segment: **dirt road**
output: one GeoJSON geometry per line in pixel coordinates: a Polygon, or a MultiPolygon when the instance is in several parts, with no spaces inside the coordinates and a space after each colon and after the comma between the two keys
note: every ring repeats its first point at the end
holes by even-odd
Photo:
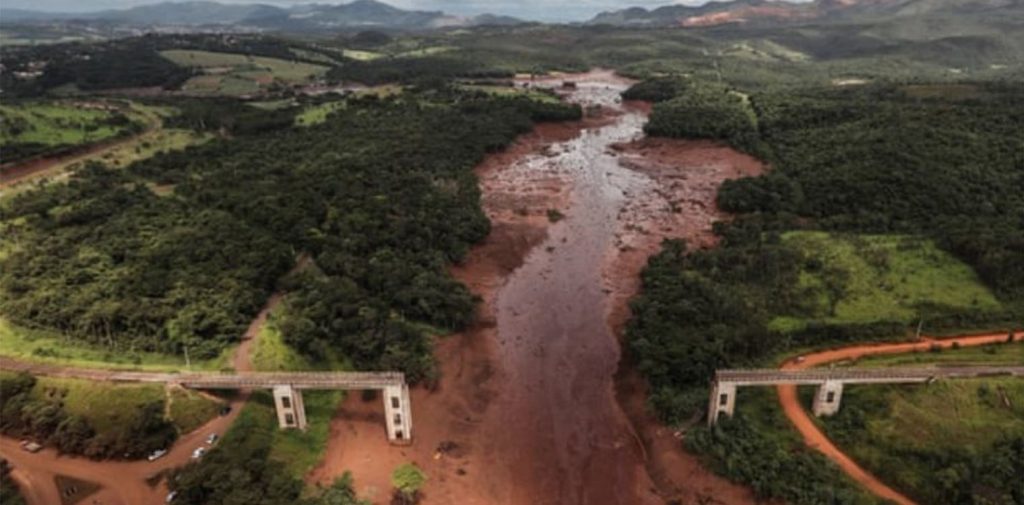
{"type": "MultiPolygon", "coordinates": [[[[847,474],[877,496],[902,505],[914,505],[913,501],[886,485],[861,467],[844,453],[819,430],[802,406],[798,398],[796,385],[777,386],[780,403],[786,415],[803,437],[806,444],[818,450],[834,462],[847,474]]],[[[924,338],[921,342],[858,345],[806,355],[802,361],[790,360],[783,364],[781,368],[789,370],[804,369],[850,359],[857,359],[865,356],[887,354],[897,354],[926,351],[933,346],[949,348],[956,344],[963,347],[983,345],[1005,341],[1007,336],[1006,332],[997,334],[977,335],[938,339],[924,338]]]]}
{"type": "MultiPolygon", "coordinates": [[[[453,274],[483,298],[478,325],[465,333],[440,339],[436,353],[443,375],[436,390],[414,389],[415,441],[410,447],[389,447],[382,438],[378,402],[364,402],[354,395],[347,398],[334,422],[325,461],[309,475],[309,481],[325,483],[349,469],[361,496],[386,504],[391,470],[411,460],[428,473],[423,503],[468,505],[569,504],[651,504],[698,494],[715,497],[718,503],[752,503],[748,491],[700,470],[696,460],[681,451],[678,439],[650,451],[647,429],[658,430],[654,422],[638,431],[620,405],[615,383],[621,352],[616,332],[625,312],[625,302],[636,290],[636,274],[665,236],[709,236],[710,222],[719,217],[714,206],[716,181],[761,169],[756,161],[736,169],[730,150],[708,143],[668,143],[662,165],[655,162],[657,146],[633,145],[641,136],[648,108],[619,102],[619,93],[630,84],[606,71],[533,82],[532,85],[559,86],[563,79],[576,81],[576,88],[564,94],[591,110],[584,122],[542,125],[477,168],[485,209],[492,223],[492,233],[453,274]],[[687,463],[652,480],[650,468],[666,469],[666,455],[687,463]],[[690,153],[688,160],[673,159],[669,151],[690,153]],[[701,493],[679,493],[683,487],[701,493]],[[673,188],[662,184],[674,178],[673,188]]],[[[635,393],[643,415],[643,391],[635,393]]]]}
{"type": "MultiPolygon", "coordinates": [[[[16,439],[0,436],[0,457],[8,460],[14,469],[12,473],[29,505],[53,505],[59,503],[54,477],[59,474],[97,483],[101,486],[101,491],[89,499],[97,501],[97,505],[157,505],[165,503],[167,491],[166,483],[162,481],[157,486],[150,486],[146,481],[155,475],[187,464],[194,449],[204,445],[206,437],[211,433],[224,434],[237,417],[249,396],[244,391],[230,402],[231,412],[226,416],[217,417],[196,430],[179,438],[165,456],[155,461],[96,461],[85,458],[58,455],[56,449],[48,448],[34,454],[23,451],[16,439]]],[[[237,371],[251,371],[250,348],[269,314],[282,298],[280,294],[275,294],[268,301],[250,325],[233,358],[233,364],[237,371]]],[[[300,259],[298,269],[307,263],[309,259],[300,259]]]]}

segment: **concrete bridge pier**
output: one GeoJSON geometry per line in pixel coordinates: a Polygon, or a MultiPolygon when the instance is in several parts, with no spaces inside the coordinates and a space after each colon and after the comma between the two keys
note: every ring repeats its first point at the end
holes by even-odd
{"type": "Polygon", "coordinates": [[[306,429],[307,423],[301,390],[293,388],[291,385],[278,385],[273,387],[273,395],[280,428],[284,429],[291,428],[296,428],[302,430],[306,429]]]}
{"type": "Polygon", "coordinates": [[[724,414],[730,417],[733,415],[736,401],[736,384],[728,382],[723,382],[715,381],[713,384],[709,401],[708,414],[708,425],[713,426],[717,421],[720,415],[724,414]]]}
{"type": "Polygon", "coordinates": [[[412,443],[412,424],[411,403],[407,384],[404,381],[400,384],[386,386],[383,391],[386,429],[389,443],[405,445],[412,443]]]}
{"type": "Polygon", "coordinates": [[[827,380],[819,386],[814,399],[812,409],[815,416],[829,416],[833,415],[839,411],[843,390],[843,381],[827,380]]]}

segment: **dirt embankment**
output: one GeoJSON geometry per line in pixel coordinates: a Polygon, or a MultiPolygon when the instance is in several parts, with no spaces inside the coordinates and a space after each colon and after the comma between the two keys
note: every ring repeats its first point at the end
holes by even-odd
{"type": "Polygon", "coordinates": [[[391,470],[412,460],[428,474],[423,504],[640,504],[712,496],[720,503],[752,503],[749,492],[703,470],[656,421],[647,416],[641,379],[616,389],[620,350],[617,335],[627,315],[625,303],[638,290],[637,274],[664,237],[684,237],[703,245],[711,245],[710,223],[723,217],[714,207],[715,188],[726,178],[759,173],[760,163],[712,143],[639,141],[648,110],[640,104],[621,104],[618,95],[629,83],[606,72],[531,81],[531,85],[557,87],[566,79],[577,85],[562,92],[585,106],[596,115],[578,123],[541,125],[503,152],[490,156],[478,169],[484,208],[493,223],[492,233],[453,273],[483,299],[479,322],[467,332],[440,339],[436,353],[442,374],[436,390],[413,390],[414,443],[406,448],[387,445],[379,400],[365,401],[351,394],[334,420],[326,459],[307,479],[325,484],[348,469],[353,472],[358,493],[376,503],[388,502],[391,470]]]}

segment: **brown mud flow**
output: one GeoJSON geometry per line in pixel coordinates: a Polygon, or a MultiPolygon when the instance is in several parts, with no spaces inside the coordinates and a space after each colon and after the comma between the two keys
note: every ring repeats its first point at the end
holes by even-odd
{"type": "Polygon", "coordinates": [[[641,380],[627,398],[617,398],[615,379],[621,357],[617,333],[627,316],[626,301],[637,291],[639,271],[664,237],[686,237],[710,246],[710,222],[722,217],[714,206],[715,189],[726,178],[759,173],[761,163],[716,144],[667,141],[662,144],[640,140],[648,110],[639,104],[622,104],[618,96],[630,83],[605,71],[532,82],[536,86],[560,87],[563,79],[576,81],[576,88],[563,90],[567,98],[588,108],[588,118],[578,123],[542,124],[504,151],[489,157],[477,170],[493,232],[453,273],[483,299],[479,324],[463,334],[440,339],[437,352],[442,378],[433,392],[418,388],[413,392],[414,444],[406,448],[387,446],[378,405],[350,395],[334,420],[326,458],[308,480],[325,484],[346,470],[353,471],[358,493],[379,503],[388,502],[391,470],[412,460],[428,473],[423,504],[593,504],[597,505],[661,503],[681,497],[688,502],[699,494],[716,497],[711,503],[752,503],[749,493],[704,471],[692,457],[679,450],[679,441],[646,414],[641,380]]]}

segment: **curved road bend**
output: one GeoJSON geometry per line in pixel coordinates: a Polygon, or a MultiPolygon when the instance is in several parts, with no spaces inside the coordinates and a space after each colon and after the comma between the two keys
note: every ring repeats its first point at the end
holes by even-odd
{"type": "MultiPolygon", "coordinates": [[[[913,501],[885,484],[861,467],[833,443],[815,424],[799,402],[796,385],[779,385],[777,389],[781,405],[786,416],[803,437],[807,445],[818,450],[835,463],[848,475],[875,495],[902,505],[916,505],[913,501]]],[[[849,359],[854,359],[873,355],[896,354],[925,351],[935,345],[948,349],[955,343],[963,347],[983,345],[1004,342],[1008,336],[1006,332],[998,334],[989,334],[938,339],[924,338],[919,342],[906,343],[857,345],[805,355],[800,363],[793,359],[785,362],[780,368],[784,370],[796,370],[814,367],[849,359]]]]}
{"type": "MultiPolygon", "coordinates": [[[[33,455],[21,449],[18,440],[8,437],[0,437],[0,456],[9,461],[13,467],[12,475],[29,505],[55,505],[61,502],[53,479],[57,474],[97,483],[103,489],[88,498],[104,505],[159,505],[165,503],[167,485],[163,481],[157,486],[151,486],[145,481],[161,472],[183,466],[189,462],[193,450],[205,444],[206,437],[211,433],[223,434],[235,420],[248,398],[248,392],[244,391],[229,403],[232,408],[228,415],[215,418],[196,430],[179,438],[168,451],[167,455],[155,461],[96,461],[81,457],[59,455],[55,449],[47,448],[33,455]]],[[[232,364],[237,371],[252,371],[251,348],[269,314],[281,302],[282,294],[274,293],[248,327],[233,357],[232,364]]],[[[61,375],[61,371],[70,376],[89,375],[90,370],[55,367],[51,365],[32,365],[22,363],[19,368],[23,367],[43,375],[61,375]]],[[[311,260],[304,254],[292,271],[305,267],[311,260]]],[[[110,370],[94,370],[98,381],[111,374],[110,370]]]]}

